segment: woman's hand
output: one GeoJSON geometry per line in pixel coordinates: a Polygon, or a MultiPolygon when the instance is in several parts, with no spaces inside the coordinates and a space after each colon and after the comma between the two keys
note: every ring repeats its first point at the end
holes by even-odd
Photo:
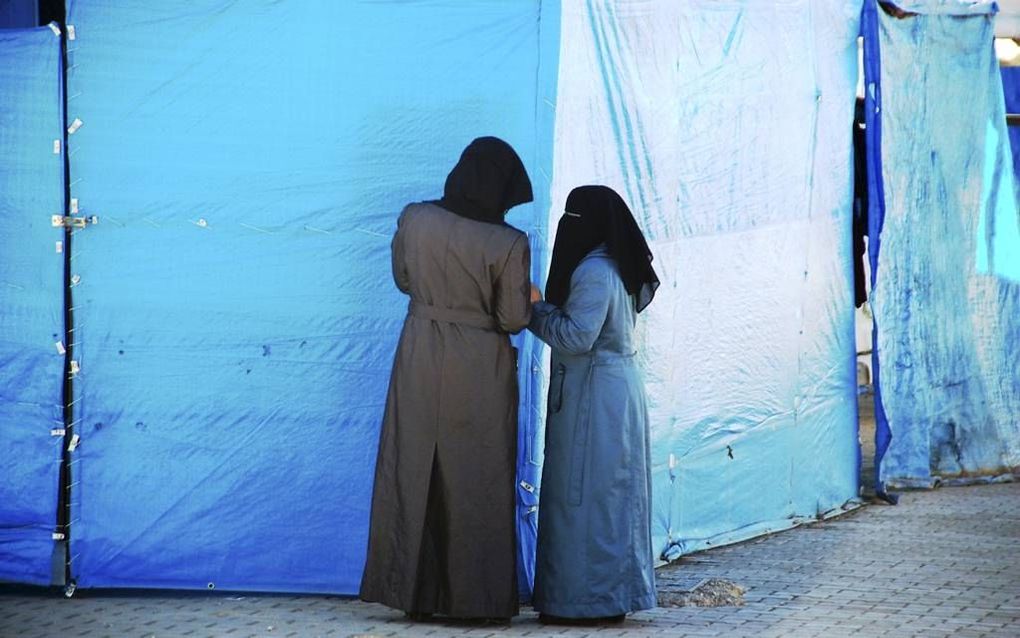
{"type": "Polygon", "coordinates": [[[543,297],[540,289],[533,283],[531,285],[531,294],[530,299],[532,304],[542,301],[543,297]]]}

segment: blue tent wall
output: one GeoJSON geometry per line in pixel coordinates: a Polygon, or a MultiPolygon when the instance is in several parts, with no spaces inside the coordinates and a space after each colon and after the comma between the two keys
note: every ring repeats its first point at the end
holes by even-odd
{"type": "Polygon", "coordinates": [[[873,241],[873,258],[877,259],[872,302],[876,324],[875,350],[880,363],[881,407],[891,439],[884,459],[879,455],[881,481],[891,485],[928,486],[941,479],[996,475],[1020,467],[1020,379],[1015,368],[1020,356],[1020,237],[1010,155],[1006,139],[1001,83],[992,47],[992,3],[916,3],[906,8],[921,14],[899,19],[874,10],[874,31],[880,50],[881,185],[884,190],[884,215],[872,215],[873,231],[881,229],[880,243],[873,241]]]}
{"type": "Polygon", "coordinates": [[[0,30],[0,205],[0,579],[49,585],[57,519],[58,481],[63,438],[50,433],[63,427],[62,398],[64,359],[55,343],[64,341],[64,254],[56,252],[57,242],[63,240],[63,229],[51,226],[51,216],[64,214],[63,120],[60,76],[61,48],[59,36],[48,27],[22,30],[0,30]]]}
{"type": "Polygon", "coordinates": [[[803,2],[776,4],[745,1],[678,3],[614,2],[572,3],[563,7],[550,229],[554,227],[568,191],[577,184],[603,181],[625,196],[648,235],[663,284],[654,303],[639,318],[639,352],[649,394],[652,433],[654,545],[666,558],[780,529],[840,508],[858,495],[850,200],[852,186],[851,143],[860,1],[803,2]]]}
{"type": "MultiPolygon", "coordinates": [[[[1006,113],[1020,114],[1020,67],[1002,67],[1001,71],[1006,113]]],[[[1011,148],[1015,180],[1020,181],[1020,125],[1013,125],[1008,127],[1008,135],[1011,148]]]]}
{"type": "MultiPolygon", "coordinates": [[[[72,572],[82,587],[135,586],[353,592],[360,578],[378,423],[404,301],[389,282],[388,241],[401,205],[436,195],[459,150],[475,134],[501,134],[520,150],[535,184],[537,202],[512,213],[510,221],[531,233],[536,277],[546,269],[549,221],[559,216],[567,190],[580,182],[607,181],[627,197],[650,236],[665,284],[640,327],[653,421],[655,549],[668,557],[794,525],[840,507],[857,494],[857,462],[850,238],[850,145],[859,1],[766,5],[748,0],[674,5],[627,1],[567,5],[507,2],[374,4],[201,2],[184,5],[76,0],[68,9],[78,37],[71,46],[68,116],[83,123],[70,138],[72,195],[81,214],[98,215],[101,223],[74,234],[74,292],[82,370],[76,381],[75,416],[83,440],[74,454],[72,572]]],[[[546,352],[521,337],[520,521],[523,581],[529,580],[540,485],[546,352]]]]}
{"type": "Polygon", "coordinates": [[[70,138],[72,195],[83,214],[97,214],[101,222],[75,236],[75,301],[82,369],[77,385],[83,442],[76,453],[72,574],[82,586],[143,586],[337,592],[356,592],[363,564],[377,435],[395,343],[407,303],[390,282],[389,241],[404,203],[440,197],[443,180],[467,142],[481,133],[502,136],[518,149],[535,181],[539,201],[513,211],[508,220],[528,230],[545,202],[541,146],[548,147],[543,100],[553,100],[555,60],[542,59],[539,3],[383,3],[78,2],[71,2],[68,21],[77,31],[69,77],[69,119],[80,118],[83,126],[70,138]]]}
{"type": "Polygon", "coordinates": [[[37,0],[0,0],[0,29],[27,29],[36,27],[39,23],[39,10],[37,0]]]}

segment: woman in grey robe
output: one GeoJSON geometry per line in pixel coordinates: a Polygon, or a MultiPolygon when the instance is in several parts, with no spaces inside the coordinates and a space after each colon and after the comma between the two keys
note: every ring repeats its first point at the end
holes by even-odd
{"type": "Polygon", "coordinates": [[[649,304],[659,283],[651,264],[652,255],[635,220],[619,195],[606,186],[584,186],[571,191],[558,227],[544,301],[535,303],[529,329],[553,349],[546,429],[545,454],[540,500],[534,606],[543,622],[571,624],[611,620],[622,621],[626,613],[656,606],[650,527],[651,484],[648,421],[645,392],[635,357],[634,331],[637,314],[649,304]]]}
{"type": "Polygon", "coordinates": [[[367,561],[359,597],[405,611],[415,620],[435,613],[452,617],[499,619],[506,622],[518,612],[515,519],[515,484],[518,399],[516,355],[508,336],[525,328],[530,318],[530,254],[527,236],[503,221],[509,208],[532,200],[531,184],[517,154],[502,139],[478,138],[468,146],[447,179],[442,201],[408,205],[402,212],[392,244],[393,277],[397,287],[411,298],[394,362],[380,437],[372,505],[367,561]]]}

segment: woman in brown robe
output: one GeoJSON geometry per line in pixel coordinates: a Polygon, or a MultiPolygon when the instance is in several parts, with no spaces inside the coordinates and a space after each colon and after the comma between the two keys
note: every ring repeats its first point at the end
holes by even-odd
{"type": "Polygon", "coordinates": [[[521,331],[530,322],[530,253],[526,234],[506,224],[503,216],[512,207],[532,200],[531,185],[521,160],[509,145],[494,137],[474,139],[446,180],[443,200],[409,205],[402,212],[392,244],[393,277],[398,288],[411,298],[393,367],[376,465],[367,561],[359,597],[407,612],[413,619],[437,613],[452,617],[508,620],[518,612],[515,522],[515,490],[518,399],[516,356],[508,335],[521,331]]]}

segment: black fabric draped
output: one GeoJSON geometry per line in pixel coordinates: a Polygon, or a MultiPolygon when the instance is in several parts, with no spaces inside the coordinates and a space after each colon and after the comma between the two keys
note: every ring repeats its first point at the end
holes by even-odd
{"type": "Polygon", "coordinates": [[[586,255],[604,243],[609,253],[615,260],[626,289],[635,299],[638,313],[652,301],[659,284],[659,280],[652,266],[653,256],[641,230],[623,199],[611,188],[599,184],[573,188],[567,199],[564,214],[559,221],[546,288],[546,297],[549,302],[563,307],[569,294],[573,272],[586,255]]]}
{"type": "Polygon", "coordinates": [[[503,224],[505,215],[510,208],[533,200],[531,184],[521,159],[509,144],[497,137],[481,137],[472,141],[464,150],[458,162],[446,179],[443,198],[435,203],[443,208],[460,216],[488,223],[503,224]]]}
{"type": "Polygon", "coordinates": [[[855,306],[860,307],[868,300],[868,291],[866,286],[865,265],[868,258],[866,251],[865,238],[868,234],[868,176],[867,172],[864,100],[859,98],[857,101],[853,128],[854,180],[853,221],[852,225],[854,264],[855,306]]]}

